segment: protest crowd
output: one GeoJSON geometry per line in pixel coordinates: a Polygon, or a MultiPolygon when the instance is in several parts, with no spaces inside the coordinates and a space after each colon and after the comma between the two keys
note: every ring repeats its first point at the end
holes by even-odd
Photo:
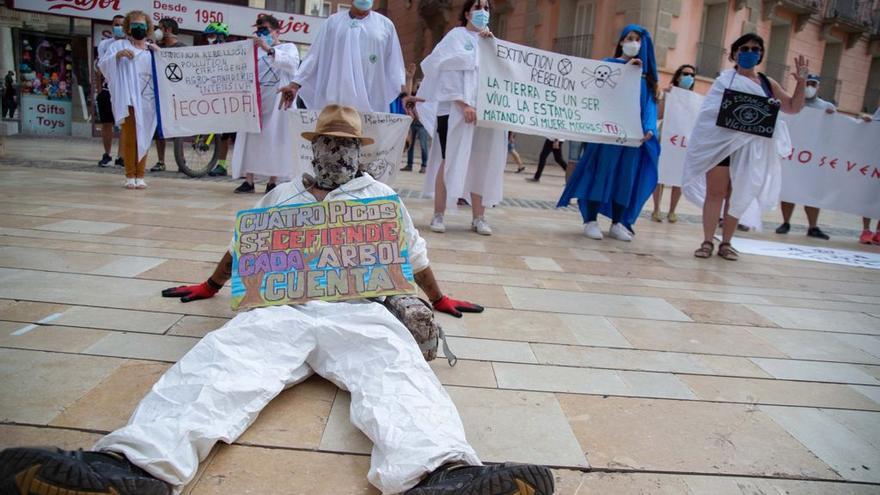
{"type": "MultiPolygon", "coordinates": [[[[600,61],[582,61],[594,91],[620,91],[629,105],[618,124],[582,124],[590,132],[574,133],[564,128],[559,116],[587,115],[599,105],[592,100],[559,100],[564,113],[525,125],[484,124],[481,99],[487,96],[484,46],[499,42],[490,30],[491,0],[466,0],[458,14],[458,26],[446,33],[425,58],[407,68],[393,21],[374,10],[371,0],[353,0],[351,10],[329,16],[302,61],[296,45],[281,41],[279,20],[269,14],[257,16],[244,58],[253,57],[253,126],[218,132],[219,159],[209,175],[242,179],[234,193],[255,193],[257,179],[267,179],[254,210],[270,212],[242,223],[227,251],[204,283],[167,289],[162,295],[187,303],[215,296],[231,280],[235,303],[249,309],[202,339],[161,377],[139,404],[127,425],[103,437],[88,452],[19,447],[0,452],[0,487],[12,486],[21,493],[172,494],[186,487],[216,443],[238,439],[275,395],[316,373],[352,393],[351,420],[374,443],[368,480],[384,494],[551,494],[554,478],[547,466],[511,463],[483,465],[467,440],[457,410],[412,338],[412,321],[387,302],[418,286],[429,299],[417,307],[455,315],[484,311],[480,305],[446,296],[430,269],[427,244],[403,204],[382,178],[390,172],[415,171],[415,147],[420,148],[424,196],[433,199],[432,233],[445,233],[447,209],[467,205],[472,213],[470,229],[478,235],[493,235],[487,212],[501,203],[508,154],[525,170],[516,148],[516,132],[546,137],[532,182],[539,182],[550,154],[567,175],[556,206],[567,207],[575,200],[587,239],[633,242],[644,204],[653,196],[652,222],[661,222],[664,185],[672,189],[666,222],[677,223],[676,208],[682,196],[702,208],[703,237],[695,240],[695,258],[739,259],[731,241],[739,228],[761,229],[761,214],[781,205],[780,235],[788,234],[795,204],[781,200],[784,163],[792,158],[795,122],[784,120],[809,108],[834,116],[836,107],[816,95],[822,78],[810,72],[810,61],[801,55],[792,62],[791,86],[756,71],[768,49],[762,36],[746,32],[729,47],[730,68],[720,72],[705,97],[695,93],[695,65],[679,66],[667,87],[662,87],[651,33],[641,25],[627,25],[620,33],[613,53],[600,61]],[[699,96],[677,179],[664,183],[661,170],[665,146],[661,122],[680,109],[672,102],[699,96]],[[364,162],[383,137],[367,132],[379,113],[407,119],[392,150],[398,154],[387,167],[364,162]],[[316,267],[348,268],[338,280],[321,287],[307,274],[316,267]],[[251,280],[277,265],[303,272],[294,277],[251,280]],[[562,154],[563,142],[583,140],[576,163],[567,163],[562,154]],[[270,242],[290,250],[284,259],[259,255],[270,242]],[[338,246],[373,235],[376,247],[347,250],[338,246]],[[310,111],[316,116],[309,130],[300,133],[296,119],[310,111]],[[304,161],[297,138],[306,142],[312,157],[304,161]],[[320,251],[295,250],[318,241],[326,246],[320,251]],[[379,222],[377,227],[351,228],[357,220],[379,222]],[[408,142],[406,165],[398,170],[404,140],[408,142]],[[333,291],[361,297],[328,299],[333,291]],[[379,263],[388,267],[363,270],[356,267],[379,263]],[[275,237],[248,232],[274,229],[275,237]],[[336,230],[301,230],[331,224],[336,230]],[[600,215],[612,222],[603,232],[600,215]],[[285,298],[298,304],[268,304],[285,298]],[[287,208],[312,204],[310,211],[287,208]]],[[[114,166],[113,126],[122,128],[114,161],[125,169],[125,189],[145,190],[147,154],[155,140],[159,159],[150,172],[166,170],[166,139],[173,134],[173,118],[158,101],[161,85],[153,83],[159,62],[183,50],[231,48],[228,25],[213,21],[203,30],[208,46],[186,47],[178,38],[178,24],[172,19],[154,20],[137,10],[113,18],[113,37],[97,46],[101,88],[96,101],[104,152],[98,166],[114,166]]],[[[804,204],[811,238],[828,240],[818,223],[820,208],[804,204]]],[[[542,72],[552,65],[507,49],[504,56],[542,72]]],[[[539,75],[536,79],[562,92],[576,85],[564,76],[539,75]]],[[[860,242],[880,244],[880,220],[872,232],[871,219],[865,218],[860,242]]],[[[497,84],[497,91],[533,98],[523,86],[497,84]]],[[[853,118],[852,125],[879,126],[875,120],[853,118]]],[[[518,116],[497,112],[502,122],[518,122],[518,116]]]]}

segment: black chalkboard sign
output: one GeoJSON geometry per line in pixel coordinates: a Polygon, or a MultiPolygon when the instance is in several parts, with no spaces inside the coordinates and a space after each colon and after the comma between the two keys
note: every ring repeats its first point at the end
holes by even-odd
{"type": "Polygon", "coordinates": [[[780,108],[780,101],[766,96],[747,93],[728,89],[724,92],[718,117],[716,121],[716,125],[724,128],[768,138],[773,136],[780,108]]]}

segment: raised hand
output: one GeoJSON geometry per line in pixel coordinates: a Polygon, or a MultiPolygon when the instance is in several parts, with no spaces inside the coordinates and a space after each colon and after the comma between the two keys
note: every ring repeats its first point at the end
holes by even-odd
{"type": "Polygon", "coordinates": [[[800,55],[794,59],[795,73],[794,71],[792,75],[798,83],[804,83],[806,79],[809,74],[809,61],[804,55],[800,55]]]}

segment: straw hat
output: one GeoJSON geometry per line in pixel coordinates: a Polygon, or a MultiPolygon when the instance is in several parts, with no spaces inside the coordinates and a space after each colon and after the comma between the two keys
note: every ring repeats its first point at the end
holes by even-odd
{"type": "Polygon", "coordinates": [[[362,145],[368,145],[374,143],[373,139],[362,135],[362,120],[360,115],[357,110],[351,107],[332,104],[325,107],[321,112],[316,123],[315,132],[305,132],[300,135],[311,142],[315,137],[323,135],[359,139],[362,145]]]}

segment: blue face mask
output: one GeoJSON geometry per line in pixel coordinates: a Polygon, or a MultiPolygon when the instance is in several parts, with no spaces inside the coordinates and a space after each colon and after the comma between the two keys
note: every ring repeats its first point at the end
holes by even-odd
{"type": "Polygon", "coordinates": [[[750,69],[754,67],[758,64],[761,54],[758,52],[747,51],[749,52],[740,52],[737,57],[737,65],[741,68],[746,69],[750,69]]]}
{"type": "Polygon", "coordinates": [[[113,33],[114,37],[119,38],[123,38],[125,35],[124,31],[122,26],[115,25],[117,26],[113,26],[113,33]]]}
{"type": "Polygon", "coordinates": [[[265,43],[271,46],[274,42],[273,38],[271,34],[267,33],[268,34],[264,34],[260,35],[260,38],[265,41],[265,43]]]}
{"type": "Polygon", "coordinates": [[[352,3],[354,7],[360,10],[365,11],[372,9],[373,4],[373,0],[354,0],[352,3]]]}
{"type": "Polygon", "coordinates": [[[678,87],[685,89],[690,89],[693,87],[695,80],[694,76],[688,75],[683,75],[679,80],[678,87]]]}
{"type": "Polygon", "coordinates": [[[489,12],[485,10],[477,10],[472,12],[471,23],[476,27],[482,29],[486,28],[488,26],[490,17],[489,12]]]}

